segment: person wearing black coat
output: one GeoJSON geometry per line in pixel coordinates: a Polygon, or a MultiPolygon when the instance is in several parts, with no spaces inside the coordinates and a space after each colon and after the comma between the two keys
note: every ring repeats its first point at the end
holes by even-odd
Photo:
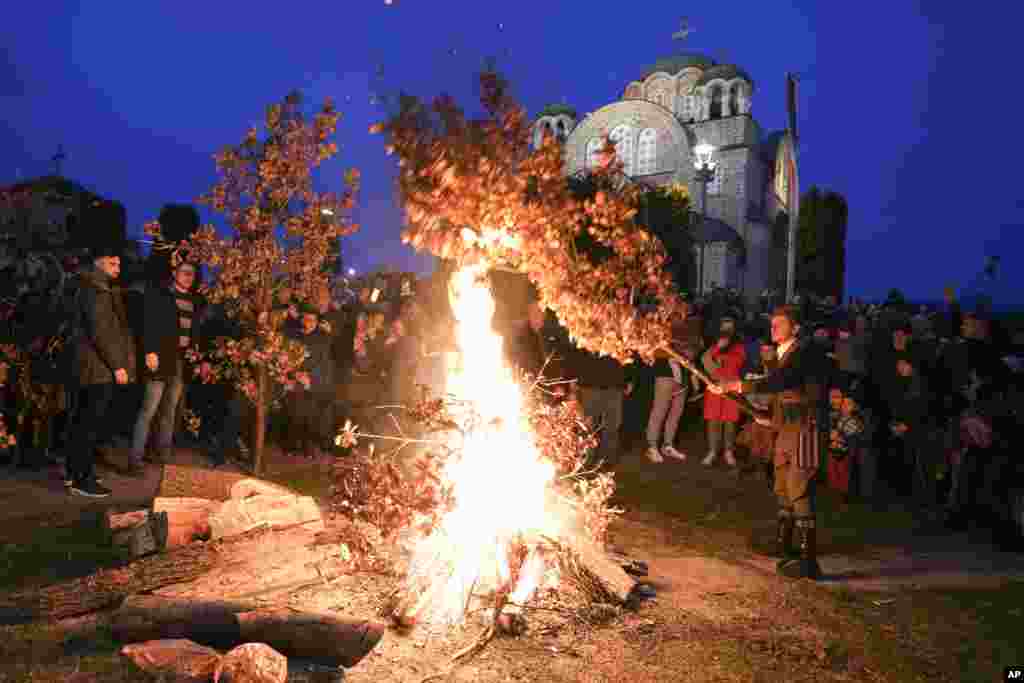
{"type": "Polygon", "coordinates": [[[302,369],[309,374],[310,382],[308,389],[298,388],[288,403],[289,440],[292,446],[304,454],[313,455],[314,448],[328,452],[332,449],[335,424],[335,399],[334,372],[336,365],[331,337],[321,332],[319,312],[312,306],[302,306],[299,328],[290,335],[305,346],[308,355],[302,369]]]}
{"type": "Polygon", "coordinates": [[[144,296],[142,344],[142,377],[145,383],[142,405],[137,416],[133,433],[131,457],[133,467],[140,468],[144,459],[160,462],[169,455],[172,447],[176,413],[190,372],[187,366],[186,351],[198,344],[198,330],[202,301],[192,291],[196,275],[195,265],[183,261],[175,268],[170,284],[149,286],[144,296]],[[154,438],[156,451],[147,457],[146,448],[151,431],[155,431],[154,438]],[[156,428],[152,429],[154,420],[159,415],[156,428]]]}
{"type": "Polygon", "coordinates": [[[66,468],[72,494],[95,498],[107,497],[111,493],[96,479],[95,468],[97,447],[111,437],[116,425],[114,408],[126,385],[136,380],[135,340],[131,331],[121,289],[115,284],[120,275],[120,249],[116,246],[105,246],[94,251],[94,268],[81,274],[76,315],[80,318],[81,328],[74,343],[74,375],[71,379],[77,388],[76,413],[69,437],[66,468]]]}

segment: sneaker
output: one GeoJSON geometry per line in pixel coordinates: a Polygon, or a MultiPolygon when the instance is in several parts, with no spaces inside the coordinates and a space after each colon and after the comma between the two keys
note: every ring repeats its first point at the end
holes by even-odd
{"type": "Polygon", "coordinates": [[[651,462],[655,463],[659,463],[663,462],[663,458],[657,448],[650,446],[646,451],[646,456],[651,462]]]}
{"type": "Polygon", "coordinates": [[[727,449],[724,453],[724,457],[726,464],[730,467],[736,467],[737,462],[732,451],[727,449]]]}
{"type": "Polygon", "coordinates": [[[715,462],[717,454],[714,452],[709,452],[707,456],[702,460],[702,465],[706,467],[710,467],[715,462]]]}
{"type": "MultiPolygon", "coordinates": [[[[74,481],[73,477],[65,471],[63,481],[65,488],[69,488],[73,485],[74,481]]],[[[96,475],[93,479],[96,483],[101,484],[103,483],[103,477],[96,475]]]]}
{"type": "Polygon", "coordinates": [[[93,478],[81,481],[73,482],[70,488],[70,493],[80,496],[92,498],[105,498],[110,496],[111,490],[101,485],[93,478]]]}
{"type": "Polygon", "coordinates": [[[677,450],[671,445],[664,445],[661,451],[662,455],[665,457],[683,461],[687,460],[687,454],[677,450]]]}

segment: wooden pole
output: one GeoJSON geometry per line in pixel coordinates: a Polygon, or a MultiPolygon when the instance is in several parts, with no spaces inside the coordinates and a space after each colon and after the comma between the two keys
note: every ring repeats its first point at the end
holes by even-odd
{"type": "MultiPolygon", "coordinates": [[[[688,370],[701,381],[708,385],[717,384],[688,359],[670,348],[663,348],[666,354],[681,365],[688,370]]],[[[736,403],[741,410],[752,417],[761,417],[765,416],[764,411],[758,409],[742,394],[727,393],[722,396],[736,403]]]]}

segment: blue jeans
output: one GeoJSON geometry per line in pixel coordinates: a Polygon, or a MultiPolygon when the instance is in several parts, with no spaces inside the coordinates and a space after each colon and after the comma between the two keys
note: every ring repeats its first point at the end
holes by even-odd
{"type": "Polygon", "coordinates": [[[132,446],[132,458],[140,459],[144,455],[154,418],[159,414],[155,432],[155,445],[159,448],[170,448],[172,444],[176,410],[184,389],[184,383],[181,376],[171,378],[147,381],[145,385],[143,401],[134,428],[132,446]]]}

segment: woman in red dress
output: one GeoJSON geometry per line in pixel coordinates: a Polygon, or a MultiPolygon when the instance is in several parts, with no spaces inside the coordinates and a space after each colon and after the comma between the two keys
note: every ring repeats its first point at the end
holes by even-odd
{"type": "MultiPolygon", "coordinates": [[[[704,396],[704,418],[706,423],[708,439],[708,454],[701,463],[706,466],[712,466],[724,444],[724,459],[731,468],[737,465],[734,455],[737,425],[740,418],[739,406],[727,397],[708,392],[704,396]]],[[[723,325],[719,338],[703,355],[704,366],[713,380],[720,384],[729,381],[739,380],[746,360],[746,354],[743,343],[738,339],[733,326],[723,325]]]]}

